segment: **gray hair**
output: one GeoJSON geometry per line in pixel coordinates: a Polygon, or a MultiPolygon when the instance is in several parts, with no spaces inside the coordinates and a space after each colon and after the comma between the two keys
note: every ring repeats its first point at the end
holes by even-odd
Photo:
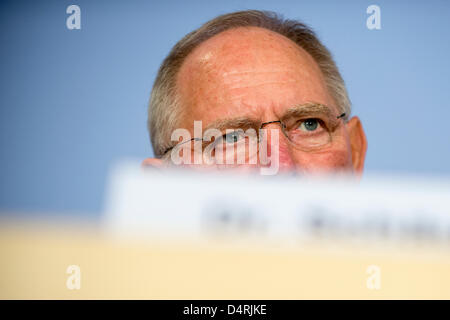
{"type": "Polygon", "coordinates": [[[324,77],[326,85],[340,112],[346,114],[345,119],[347,120],[351,111],[351,104],[342,78],[330,52],[319,40],[313,31],[307,25],[295,20],[288,20],[273,12],[268,11],[248,10],[221,15],[210,21],[188,34],[176,44],[161,65],[154,83],[150,99],[148,113],[148,128],[155,156],[161,157],[166,149],[171,145],[171,133],[176,127],[183,114],[176,92],[176,75],[188,55],[203,42],[224,31],[240,27],[260,27],[280,34],[293,41],[311,55],[318,65],[324,77]]]}

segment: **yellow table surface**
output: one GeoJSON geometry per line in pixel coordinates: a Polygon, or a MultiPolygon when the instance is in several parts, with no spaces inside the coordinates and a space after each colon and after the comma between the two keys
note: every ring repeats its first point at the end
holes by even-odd
{"type": "Polygon", "coordinates": [[[97,230],[82,225],[68,229],[64,224],[48,226],[34,224],[20,225],[4,224],[0,228],[0,299],[7,299],[450,299],[450,252],[448,247],[432,245],[414,245],[402,246],[389,244],[365,245],[331,242],[280,246],[262,241],[235,242],[219,241],[195,242],[187,239],[169,240],[158,239],[134,240],[116,239],[100,234],[97,230]],[[81,272],[81,289],[71,291],[65,286],[69,276],[66,272],[68,265],[79,265],[81,272]],[[380,267],[381,287],[377,290],[368,289],[366,283],[369,276],[366,271],[371,264],[380,267]]]}

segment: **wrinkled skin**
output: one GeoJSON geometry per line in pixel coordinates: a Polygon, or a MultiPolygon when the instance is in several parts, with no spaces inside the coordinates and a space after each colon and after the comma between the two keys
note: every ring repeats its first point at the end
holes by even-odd
{"type": "MultiPolygon", "coordinates": [[[[309,54],[290,40],[276,33],[264,29],[252,27],[232,29],[219,34],[201,44],[185,60],[177,76],[177,89],[184,112],[179,127],[188,129],[193,136],[193,120],[202,120],[203,128],[216,120],[238,117],[256,118],[264,122],[278,120],[289,107],[310,102],[320,103],[330,107],[337,115],[339,112],[325,85],[322,74],[317,64],[309,54]]],[[[332,172],[346,172],[360,176],[363,170],[367,144],[366,138],[359,117],[353,117],[347,122],[341,122],[331,143],[322,149],[311,152],[307,152],[293,148],[284,135],[280,133],[279,150],[279,171],[294,171],[303,173],[332,172]]],[[[144,166],[163,166],[161,159],[149,158],[143,161],[144,166]]],[[[268,128],[280,128],[276,125],[269,125],[268,128]]]]}

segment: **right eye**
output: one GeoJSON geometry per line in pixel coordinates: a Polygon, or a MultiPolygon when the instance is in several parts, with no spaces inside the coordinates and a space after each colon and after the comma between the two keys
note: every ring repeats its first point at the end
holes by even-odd
{"type": "Polygon", "coordinates": [[[228,144],[234,144],[240,141],[245,136],[239,131],[234,131],[223,135],[222,139],[223,139],[224,142],[228,144]]]}

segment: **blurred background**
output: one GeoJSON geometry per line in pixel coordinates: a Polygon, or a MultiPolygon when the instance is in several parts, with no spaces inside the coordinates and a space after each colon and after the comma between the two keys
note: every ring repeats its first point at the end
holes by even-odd
{"type": "Polygon", "coordinates": [[[361,117],[369,142],[366,166],[366,173],[409,174],[427,174],[439,177],[450,175],[449,125],[450,111],[447,104],[450,99],[449,80],[450,72],[448,31],[450,27],[450,3],[446,1],[306,1],[298,0],[158,1],[26,1],[18,0],[0,2],[0,212],[33,215],[41,212],[98,218],[102,210],[109,169],[115,161],[125,158],[142,159],[153,155],[146,128],[147,104],[154,79],[160,64],[173,45],[186,34],[217,15],[238,10],[251,9],[273,10],[289,18],[298,19],[310,25],[333,54],[346,83],[353,105],[353,114],[361,117]],[[81,7],[81,30],[69,30],[66,26],[66,8],[73,3],[81,7]],[[366,8],[374,3],[381,8],[381,30],[368,30],[366,8]]]}

